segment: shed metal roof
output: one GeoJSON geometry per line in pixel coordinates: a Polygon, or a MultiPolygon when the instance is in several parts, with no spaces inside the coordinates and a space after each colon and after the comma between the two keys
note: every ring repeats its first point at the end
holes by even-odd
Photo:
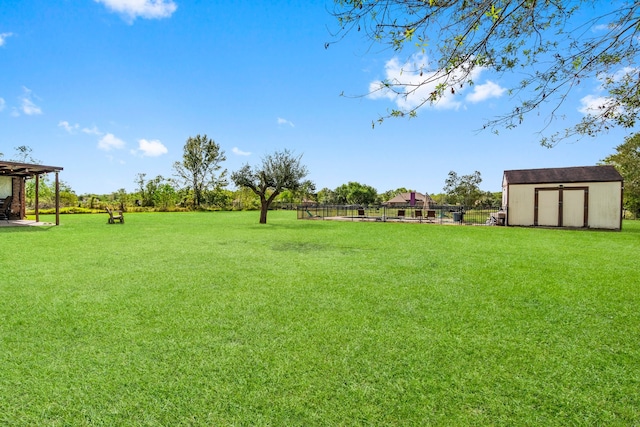
{"type": "Polygon", "coordinates": [[[600,166],[591,166],[556,168],[531,169],[519,170],[510,170],[504,171],[505,180],[507,184],[537,184],[560,183],[591,182],[612,182],[623,181],[622,177],[615,167],[610,165],[602,165],[600,166]]]}
{"type": "Polygon", "coordinates": [[[8,176],[29,177],[46,173],[58,172],[64,169],[62,167],[23,163],[16,162],[0,161],[0,176],[8,176]]]}

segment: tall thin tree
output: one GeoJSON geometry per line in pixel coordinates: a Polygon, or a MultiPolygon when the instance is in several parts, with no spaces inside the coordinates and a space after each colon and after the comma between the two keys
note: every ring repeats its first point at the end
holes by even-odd
{"type": "Polygon", "coordinates": [[[221,149],[219,145],[215,143],[213,139],[208,138],[206,134],[202,135],[199,134],[194,137],[189,137],[184,146],[184,152],[182,161],[174,163],[174,168],[176,175],[193,192],[193,208],[199,207],[204,200],[204,194],[206,190],[227,186],[226,175],[226,170],[224,170],[217,175],[215,173],[221,169],[220,163],[226,160],[225,154],[221,149]]]}

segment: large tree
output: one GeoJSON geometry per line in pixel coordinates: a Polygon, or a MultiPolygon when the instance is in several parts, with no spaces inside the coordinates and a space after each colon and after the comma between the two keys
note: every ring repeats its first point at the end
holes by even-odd
{"type": "Polygon", "coordinates": [[[268,208],[276,197],[284,190],[295,192],[303,188],[313,191],[314,185],[308,180],[303,180],[308,174],[307,168],[301,164],[302,155],[296,156],[288,150],[274,152],[264,157],[261,165],[253,168],[246,164],[239,170],[232,173],[231,178],[236,186],[242,188],[248,188],[260,198],[261,210],[259,223],[266,224],[268,208]]]}
{"type": "Polygon", "coordinates": [[[494,128],[518,126],[529,113],[542,112],[547,117],[545,127],[555,120],[564,118],[562,105],[572,90],[586,80],[597,79],[602,90],[602,96],[592,97],[582,111],[586,113],[581,121],[569,125],[564,131],[542,136],[541,143],[549,147],[566,137],[586,135],[594,136],[615,126],[632,129],[640,112],[640,79],[637,64],[640,54],[640,2],[633,0],[614,2],[598,2],[583,0],[540,1],[534,0],[335,0],[334,14],[337,18],[339,27],[335,38],[340,41],[347,33],[359,31],[373,44],[381,43],[404,55],[407,60],[396,75],[381,81],[369,89],[389,97],[396,95],[399,107],[380,117],[414,116],[420,107],[438,102],[475,83],[475,79],[481,70],[492,70],[499,76],[516,72],[518,82],[508,91],[516,103],[502,115],[488,121],[484,127],[494,128]]]}
{"type": "Polygon", "coordinates": [[[450,203],[461,204],[466,207],[473,207],[481,198],[483,194],[478,185],[482,182],[482,180],[480,172],[476,171],[472,174],[460,176],[454,171],[450,171],[446,180],[443,190],[447,194],[447,198],[450,203]]]}
{"type": "Polygon", "coordinates": [[[640,215],[640,134],[635,134],[625,139],[624,143],[616,147],[616,153],[607,157],[602,161],[608,164],[614,165],[624,179],[624,204],[625,208],[633,212],[636,216],[640,215]]]}
{"type": "Polygon", "coordinates": [[[184,146],[183,161],[173,163],[176,175],[193,192],[193,207],[199,207],[204,200],[206,191],[210,189],[214,190],[218,188],[226,186],[226,169],[217,175],[215,173],[221,169],[220,163],[226,160],[225,154],[221,149],[219,145],[205,135],[197,135],[194,137],[189,137],[184,146]]]}
{"type": "Polygon", "coordinates": [[[319,203],[326,204],[333,204],[337,203],[336,198],[336,196],[334,190],[332,190],[326,187],[323,187],[317,194],[317,199],[319,203]]]}
{"type": "Polygon", "coordinates": [[[367,205],[375,203],[377,196],[377,190],[369,185],[363,184],[356,182],[349,182],[338,187],[334,190],[338,203],[344,203],[362,205],[367,205]]]}

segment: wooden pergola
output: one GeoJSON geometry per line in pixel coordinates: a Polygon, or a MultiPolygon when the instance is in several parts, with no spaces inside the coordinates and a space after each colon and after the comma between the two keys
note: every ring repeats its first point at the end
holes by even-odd
{"type": "Polygon", "coordinates": [[[35,177],[35,209],[36,221],[39,221],[39,188],[40,176],[44,174],[51,173],[55,173],[55,199],[56,225],[59,225],[59,212],[60,208],[59,185],[59,172],[63,170],[62,167],[23,163],[16,162],[0,161],[0,176],[5,176],[22,179],[22,194],[19,194],[17,198],[14,194],[14,199],[18,199],[21,207],[21,217],[26,205],[24,190],[26,179],[35,177]]]}

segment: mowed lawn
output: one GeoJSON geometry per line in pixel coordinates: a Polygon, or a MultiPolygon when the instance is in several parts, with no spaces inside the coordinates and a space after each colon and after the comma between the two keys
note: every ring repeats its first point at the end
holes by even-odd
{"type": "Polygon", "coordinates": [[[65,215],[59,227],[0,228],[0,425],[59,426],[103,425],[318,426],[400,425],[503,426],[640,425],[640,222],[625,222],[621,232],[296,220],[293,212],[269,212],[268,225],[258,225],[258,212],[125,214],[126,224],[107,225],[107,215],[65,215]]]}

